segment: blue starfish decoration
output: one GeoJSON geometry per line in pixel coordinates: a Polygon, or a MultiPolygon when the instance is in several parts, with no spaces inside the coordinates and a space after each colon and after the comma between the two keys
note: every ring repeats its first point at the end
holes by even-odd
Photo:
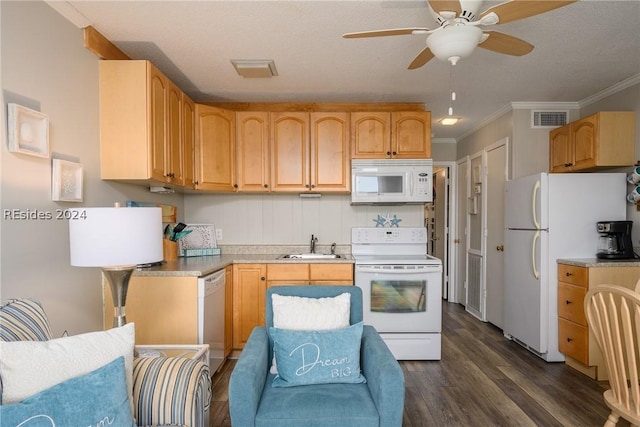
{"type": "Polygon", "coordinates": [[[377,218],[372,220],[376,223],[376,227],[384,227],[385,222],[385,218],[384,218],[379,215],[377,215],[377,218]]]}
{"type": "Polygon", "coordinates": [[[397,217],[394,213],[393,219],[392,217],[391,222],[391,227],[399,227],[399,222],[400,222],[403,220],[398,218],[397,217]]]}

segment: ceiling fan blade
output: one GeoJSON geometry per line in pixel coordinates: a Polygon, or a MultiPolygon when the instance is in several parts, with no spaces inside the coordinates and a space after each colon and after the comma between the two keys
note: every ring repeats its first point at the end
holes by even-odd
{"type": "Polygon", "coordinates": [[[512,0],[492,7],[483,12],[478,19],[481,19],[492,12],[496,14],[499,18],[498,24],[502,24],[533,16],[553,10],[576,2],[577,0],[566,1],[546,0],[542,1],[522,0],[512,0]]]}
{"type": "Polygon", "coordinates": [[[408,69],[411,70],[419,68],[426,64],[430,60],[434,57],[434,56],[429,47],[425,47],[415,58],[409,66],[408,69]]]}
{"type": "Polygon", "coordinates": [[[484,31],[484,34],[488,35],[486,40],[478,44],[478,46],[492,51],[504,54],[516,56],[521,56],[527,54],[533,50],[534,46],[523,40],[507,34],[495,31],[484,31]]]}
{"type": "Polygon", "coordinates": [[[410,35],[416,33],[426,33],[430,31],[426,28],[400,28],[396,29],[390,29],[369,31],[361,32],[347,33],[342,36],[345,38],[354,38],[377,37],[385,36],[406,35],[410,35]]]}
{"type": "Polygon", "coordinates": [[[428,2],[434,11],[439,14],[443,11],[451,11],[456,12],[456,16],[460,15],[462,11],[461,3],[457,0],[428,0],[428,2]]]}

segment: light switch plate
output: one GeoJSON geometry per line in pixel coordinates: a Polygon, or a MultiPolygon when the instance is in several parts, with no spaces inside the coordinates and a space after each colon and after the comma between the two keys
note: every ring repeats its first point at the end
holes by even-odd
{"type": "Polygon", "coordinates": [[[220,229],[216,228],[216,240],[218,241],[222,241],[223,239],[223,234],[222,229],[220,229]]]}

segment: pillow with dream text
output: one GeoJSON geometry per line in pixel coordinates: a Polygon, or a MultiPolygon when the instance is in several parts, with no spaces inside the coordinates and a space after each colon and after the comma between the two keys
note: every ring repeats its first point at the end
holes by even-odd
{"type": "Polygon", "coordinates": [[[121,356],[124,356],[127,389],[130,397],[132,396],[132,375],[135,328],[133,322],[123,326],[105,331],[93,332],[43,341],[26,341],[0,342],[0,377],[2,381],[2,404],[19,402],[39,392],[72,378],[89,373],[121,356]]]}
{"type": "Polygon", "coordinates": [[[0,418],[2,425],[13,426],[110,426],[134,427],[135,423],[132,416],[129,395],[126,383],[124,357],[121,356],[102,367],[89,373],[63,382],[29,397],[18,403],[0,405],[0,418]]]}
{"type": "MultiPolygon", "coordinates": [[[[349,293],[344,293],[334,297],[313,298],[294,296],[285,296],[277,294],[272,294],[273,327],[282,329],[295,330],[328,330],[349,327],[351,302],[349,293]]],[[[270,371],[273,374],[277,374],[277,366],[274,358],[270,371]]]]}
{"type": "Polygon", "coordinates": [[[360,352],[363,322],[359,322],[346,328],[321,331],[299,331],[274,328],[269,328],[269,332],[274,342],[274,353],[278,368],[278,373],[272,382],[272,387],[288,387],[302,385],[337,383],[363,383],[367,380],[361,375],[360,364],[360,352]]]}

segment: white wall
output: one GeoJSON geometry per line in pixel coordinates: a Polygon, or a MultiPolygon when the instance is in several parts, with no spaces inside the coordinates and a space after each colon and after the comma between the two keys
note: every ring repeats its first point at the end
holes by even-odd
{"type": "Polygon", "coordinates": [[[116,201],[124,203],[128,200],[173,204],[178,206],[178,212],[182,213],[182,195],[164,196],[151,195],[146,188],[100,181],[99,171],[98,58],[83,47],[83,33],[43,2],[4,2],[0,3],[2,60],[1,67],[2,106],[1,189],[2,219],[0,223],[1,243],[0,298],[4,300],[16,297],[35,297],[43,303],[50,318],[54,335],[59,336],[65,329],[73,334],[102,328],[101,274],[98,268],[72,268],[69,263],[68,224],[63,220],[13,220],[4,212],[14,209],[24,212],[56,213],[59,209],[86,206],[110,206],[116,201]],[[7,102],[17,102],[47,114],[50,121],[50,147],[52,152],[78,159],[84,167],[84,203],[51,202],[51,160],[9,152],[5,124],[7,102]]]}
{"type": "Polygon", "coordinates": [[[350,206],[350,195],[323,195],[318,199],[309,199],[301,198],[297,195],[273,194],[264,195],[244,194],[231,194],[227,195],[185,195],[185,219],[191,223],[211,223],[223,231],[223,239],[219,244],[254,244],[258,245],[279,244],[305,245],[309,243],[311,234],[318,236],[318,245],[339,244],[351,244],[351,228],[355,226],[375,226],[374,220],[377,216],[394,215],[401,219],[400,226],[423,226],[424,209],[422,205],[390,206],[350,206]]]}

